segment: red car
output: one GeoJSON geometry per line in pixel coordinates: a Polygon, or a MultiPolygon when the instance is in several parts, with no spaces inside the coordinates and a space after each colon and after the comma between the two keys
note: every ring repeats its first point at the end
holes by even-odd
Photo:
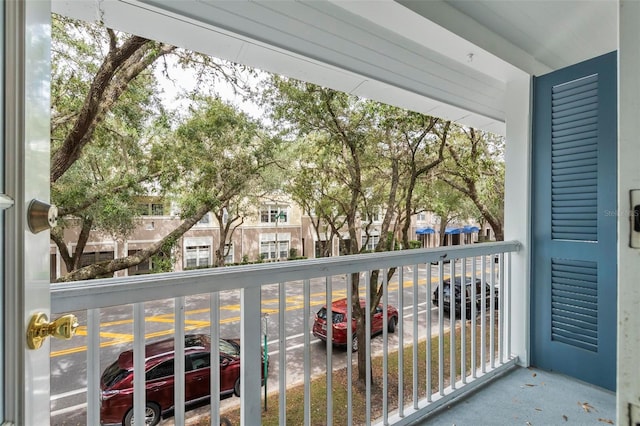
{"type": "MultiPolygon", "coordinates": [[[[145,349],[146,395],[145,425],[153,425],[159,423],[161,416],[167,414],[174,408],[174,338],[147,344],[145,349]]],[[[119,354],[118,360],[105,369],[101,378],[101,408],[100,412],[101,424],[133,425],[133,351],[129,350],[119,354]]],[[[206,400],[210,395],[210,336],[202,334],[185,335],[185,401],[190,404],[206,400]]],[[[237,340],[220,339],[220,385],[221,395],[240,394],[240,346],[237,340]]],[[[264,383],[264,363],[269,361],[263,357],[262,372],[264,383]]]]}
{"type": "MultiPolygon", "coordinates": [[[[347,325],[346,321],[347,313],[347,299],[345,298],[333,302],[331,306],[332,314],[332,341],[335,346],[347,346],[347,325]]],[[[326,330],[327,324],[327,309],[325,305],[317,312],[312,330],[314,335],[323,341],[327,340],[326,330]]],[[[371,331],[372,335],[380,333],[383,331],[384,322],[383,305],[379,304],[376,308],[372,318],[371,331]]],[[[394,307],[388,304],[387,309],[387,330],[391,333],[395,332],[396,326],[398,322],[398,310],[394,307]]],[[[352,319],[352,351],[358,351],[358,343],[356,333],[356,321],[352,319]]],[[[360,305],[364,308],[366,303],[364,299],[360,299],[360,305]]]]}

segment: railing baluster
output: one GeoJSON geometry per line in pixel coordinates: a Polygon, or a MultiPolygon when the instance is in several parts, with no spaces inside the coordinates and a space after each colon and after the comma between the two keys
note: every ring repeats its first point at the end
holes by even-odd
{"type": "Polygon", "coordinates": [[[388,328],[389,321],[388,312],[388,269],[383,269],[383,320],[383,387],[382,391],[383,399],[383,424],[388,425],[388,416],[389,412],[388,405],[388,347],[389,343],[388,328]]]}
{"type": "Polygon", "coordinates": [[[413,302],[412,312],[413,336],[412,343],[413,341],[413,360],[412,364],[413,368],[413,406],[416,411],[418,408],[419,398],[418,393],[419,387],[418,376],[418,351],[419,347],[418,343],[419,341],[418,337],[419,333],[418,328],[418,278],[419,278],[417,269],[414,267],[413,272],[412,286],[413,294],[412,293],[413,302]]]}
{"type": "Polygon", "coordinates": [[[185,419],[185,338],[185,332],[184,328],[185,322],[184,308],[185,304],[185,297],[177,297],[174,301],[175,330],[174,339],[175,350],[174,367],[174,421],[176,425],[184,425],[185,419]]]}
{"type": "Polygon", "coordinates": [[[481,316],[481,326],[480,347],[481,345],[480,357],[481,369],[482,373],[486,373],[486,287],[487,283],[486,276],[486,257],[484,254],[481,258],[481,280],[482,284],[481,297],[480,296],[481,302],[480,312],[481,316]]]}
{"type": "Polygon", "coordinates": [[[220,349],[219,341],[220,333],[220,297],[219,292],[210,293],[210,336],[211,340],[210,357],[210,390],[211,400],[210,405],[211,425],[220,425],[220,359],[219,355],[220,349]]]}
{"type": "Polygon", "coordinates": [[[441,259],[438,263],[439,272],[438,270],[439,277],[438,290],[438,310],[439,328],[438,341],[439,345],[438,349],[439,383],[439,392],[441,396],[444,396],[444,298],[443,294],[444,268],[443,262],[441,259]]]}
{"type": "MultiPolygon", "coordinates": [[[[352,348],[353,334],[352,326],[353,318],[352,311],[353,283],[352,274],[347,274],[347,322],[346,320],[347,327],[347,401],[348,407],[353,407],[353,386],[352,382],[353,374],[353,358],[352,348]]],[[[349,425],[353,424],[353,415],[352,410],[347,410],[347,424],[349,425]]]]}
{"type": "Polygon", "coordinates": [[[456,330],[455,332],[456,324],[456,306],[457,300],[455,293],[455,284],[456,270],[455,259],[451,259],[449,264],[450,266],[450,309],[449,307],[450,321],[449,327],[450,333],[450,343],[449,341],[450,349],[449,353],[450,361],[450,386],[452,390],[456,390],[456,330]]]}
{"type": "Polygon", "coordinates": [[[333,346],[332,341],[333,323],[332,300],[332,277],[328,275],[325,279],[326,289],[325,295],[326,295],[327,316],[326,322],[327,326],[326,335],[327,340],[326,349],[326,384],[327,412],[326,425],[331,426],[333,423],[333,409],[332,374],[333,370],[332,365],[332,354],[333,346]]]}
{"type": "Polygon", "coordinates": [[[472,285],[471,296],[472,300],[471,307],[471,352],[470,350],[471,358],[471,373],[473,378],[477,378],[476,365],[476,347],[477,349],[476,340],[476,336],[477,314],[478,316],[477,307],[477,293],[476,289],[477,269],[477,258],[474,256],[472,259],[471,269],[472,267],[471,278],[472,285]]]}
{"type": "Polygon", "coordinates": [[[303,303],[304,307],[303,312],[304,346],[303,351],[304,373],[304,424],[307,426],[311,425],[311,397],[310,386],[311,382],[310,365],[310,280],[306,279],[303,282],[303,303]]]}
{"type": "Polygon", "coordinates": [[[133,344],[134,372],[134,422],[135,426],[144,426],[145,422],[144,414],[146,401],[145,382],[145,325],[144,302],[134,304],[134,340],[133,344]]]}
{"type": "Polygon", "coordinates": [[[498,341],[499,359],[499,363],[502,364],[504,363],[504,329],[505,323],[504,300],[504,288],[503,284],[504,278],[504,253],[499,253],[499,261],[498,280],[499,286],[498,291],[499,305],[498,309],[499,331],[498,341]]]}
{"type": "Polygon", "coordinates": [[[433,391],[432,386],[432,374],[431,370],[432,366],[432,340],[432,303],[431,299],[432,291],[432,287],[431,283],[432,279],[432,272],[431,263],[427,262],[425,265],[426,285],[426,326],[427,330],[426,351],[426,394],[428,403],[432,401],[432,395],[433,391]]]}
{"type": "MultiPolygon", "coordinates": [[[[365,417],[365,425],[371,425],[371,389],[372,385],[371,354],[371,328],[373,319],[370,295],[371,295],[371,271],[365,271],[365,319],[366,317],[365,326],[365,356],[366,360],[365,364],[366,368],[366,377],[365,384],[366,382],[365,403],[366,408],[365,417]]],[[[359,352],[363,349],[359,341],[359,352]]]]}
{"type": "Polygon", "coordinates": [[[495,303],[495,255],[492,255],[491,258],[490,281],[490,336],[489,348],[490,354],[490,366],[492,369],[495,368],[495,310],[496,308],[495,303]]]}
{"type": "Polygon", "coordinates": [[[279,368],[279,420],[280,424],[287,425],[286,406],[286,390],[287,386],[286,379],[286,372],[287,368],[286,359],[287,344],[286,331],[286,286],[284,282],[279,283],[279,307],[278,311],[279,335],[279,343],[278,347],[279,351],[279,358],[278,362],[279,368]]]}
{"type": "MultiPolygon", "coordinates": [[[[466,385],[466,319],[466,308],[467,304],[466,289],[466,268],[467,258],[462,258],[461,261],[461,343],[460,347],[461,355],[461,365],[460,370],[462,383],[466,385]]],[[[471,280],[471,288],[475,285],[471,280]]],[[[469,304],[473,304],[471,300],[469,304]]]]}
{"type": "Polygon", "coordinates": [[[241,289],[240,294],[241,316],[241,344],[240,353],[242,374],[240,383],[241,391],[241,423],[245,425],[261,424],[261,376],[260,371],[262,367],[261,362],[261,330],[262,326],[261,307],[261,287],[246,287],[241,289]]]}
{"type": "Polygon", "coordinates": [[[507,255],[507,269],[505,277],[505,293],[506,313],[505,317],[507,322],[507,326],[506,333],[507,338],[506,355],[508,359],[511,358],[511,334],[512,330],[511,325],[512,308],[511,301],[511,272],[512,274],[511,265],[512,255],[510,251],[507,255]]]}
{"type": "Polygon", "coordinates": [[[100,424],[100,309],[89,309],[87,312],[87,424],[92,425],[96,425],[100,424]]]}
{"type": "Polygon", "coordinates": [[[398,283],[398,312],[399,316],[398,320],[398,401],[398,410],[400,418],[404,416],[404,267],[399,268],[398,283]]]}

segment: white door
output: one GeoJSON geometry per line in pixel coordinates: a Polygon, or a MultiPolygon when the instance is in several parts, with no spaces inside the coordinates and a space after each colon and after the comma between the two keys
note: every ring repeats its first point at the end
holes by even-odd
{"type": "Polygon", "coordinates": [[[32,315],[37,312],[42,312],[49,316],[50,301],[49,288],[49,232],[45,231],[35,234],[29,231],[27,219],[27,207],[32,198],[49,202],[49,150],[50,4],[48,0],[34,1],[17,0],[3,2],[1,14],[3,61],[4,68],[0,88],[5,101],[2,116],[4,132],[0,138],[0,169],[2,176],[0,180],[0,214],[2,218],[0,233],[2,240],[2,274],[0,279],[3,288],[2,343],[4,370],[0,423],[30,426],[49,424],[50,403],[49,398],[49,341],[39,350],[28,350],[26,340],[27,326],[32,315]]]}

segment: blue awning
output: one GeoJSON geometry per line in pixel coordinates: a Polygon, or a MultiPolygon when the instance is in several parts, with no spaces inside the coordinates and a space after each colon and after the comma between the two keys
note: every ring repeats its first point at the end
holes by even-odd
{"type": "Polygon", "coordinates": [[[421,235],[430,234],[434,234],[435,232],[436,231],[432,228],[429,227],[425,228],[419,228],[416,230],[416,234],[421,235]]]}
{"type": "Polygon", "coordinates": [[[454,234],[458,234],[462,233],[462,228],[446,228],[445,230],[445,234],[447,235],[454,234]]]}
{"type": "Polygon", "coordinates": [[[480,229],[478,227],[469,225],[467,225],[463,227],[463,232],[466,233],[472,233],[479,232],[480,229]]]}

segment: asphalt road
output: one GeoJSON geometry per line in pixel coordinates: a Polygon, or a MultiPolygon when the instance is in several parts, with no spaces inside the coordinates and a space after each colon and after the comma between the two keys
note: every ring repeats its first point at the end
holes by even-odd
{"type": "MultiPolygon", "coordinates": [[[[86,326],[86,312],[76,312],[80,325],[77,336],[69,341],[53,340],[51,346],[51,425],[86,425],[86,326]]],[[[304,303],[302,282],[290,282],[286,288],[286,311],[287,385],[304,380],[303,368],[304,340],[304,303]]],[[[101,310],[101,346],[100,357],[101,371],[116,359],[119,353],[132,347],[133,335],[133,307],[128,305],[101,310]]],[[[426,294],[426,275],[424,269],[419,270],[418,292],[415,296],[412,282],[413,271],[408,267],[404,273],[404,333],[406,341],[412,340],[413,330],[413,298],[417,295],[419,335],[426,336],[426,313],[428,309],[432,318],[432,335],[438,335],[438,310],[432,307],[430,299],[426,294]]],[[[267,387],[271,390],[278,389],[278,358],[279,344],[278,285],[269,285],[262,288],[262,312],[269,314],[267,335],[270,366],[267,387]]],[[[145,330],[147,342],[173,336],[174,316],[174,301],[170,299],[145,303],[145,330]]],[[[220,293],[220,323],[221,337],[236,338],[240,335],[240,304],[238,290],[220,293]]],[[[185,323],[188,332],[209,332],[209,295],[197,295],[186,298],[185,323]]],[[[324,373],[326,369],[326,349],[324,343],[312,336],[310,349],[312,374],[324,373]]],[[[314,314],[326,301],[325,279],[311,280],[310,293],[311,314],[309,324],[313,323],[314,314]]],[[[345,279],[335,277],[332,282],[332,301],[346,296],[345,279]]],[[[344,350],[335,349],[333,353],[332,367],[337,369],[346,366],[347,355],[344,350]]],[[[389,284],[389,304],[397,306],[398,294],[397,272],[389,284]]],[[[382,335],[372,339],[374,351],[382,346],[382,335]]],[[[236,396],[222,400],[223,405],[240,403],[236,396]]],[[[396,345],[398,332],[389,335],[390,345],[396,345]]],[[[448,276],[449,265],[445,265],[445,272],[448,276]]],[[[448,327],[447,319],[444,327],[448,327]]]]}

